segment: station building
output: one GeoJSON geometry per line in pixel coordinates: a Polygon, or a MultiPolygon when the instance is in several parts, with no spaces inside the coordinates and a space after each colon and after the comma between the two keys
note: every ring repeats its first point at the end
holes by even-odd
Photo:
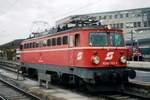
{"type": "Polygon", "coordinates": [[[25,39],[16,39],[18,40],[14,40],[2,45],[0,45],[0,59],[9,60],[10,60],[16,61],[17,59],[17,55],[18,57],[17,52],[18,54],[18,50],[20,47],[21,42],[25,39]]]}

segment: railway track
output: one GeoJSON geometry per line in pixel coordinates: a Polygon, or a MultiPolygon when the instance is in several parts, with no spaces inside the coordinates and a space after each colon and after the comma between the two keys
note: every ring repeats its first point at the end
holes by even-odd
{"type": "Polygon", "coordinates": [[[107,100],[149,100],[149,98],[142,97],[138,96],[125,93],[121,92],[114,92],[116,93],[111,93],[107,94],[109,93],[100,95],[100,98],[105,98],[107,100]]]}
{"type": "Polygon", "coordinates": [[[0,95],[0,100],[5,100],[5,98],[1,96],[0,95]]]}
{"type": "Polygon", "coordinates": [[[0,91],[1,89],[0,94],[0,100],[2,99],[3,100],[41,100],[39,98],[31,94],[26,92],[20,88],[3,79],[1,75],[0,80],[0,91]]]}
{"type": "MultiPolygon", "coordinates": [[[[94,100],[150,100],[150,86],[146,87],[145,87],[141,85],[140,86],[136,84],[130,83],[128,84],[125,86],[125,90],[123,91],[116,91],[112,93],[112,92],[107,93],[109,92],[101,93],[96,93],[96,95],[94,94],[87,94],[79,92],[76,93],[82,94],[89,97],[89,96],[97,99],[92,99],[94,100]],[[142,92],[137,93],[139,92],[137,91],[145,91],[141,93],[142,92]]],[[[10,72],[9,67],[9,66],[6,66],[7,68],[4,69],[8,69],[10,72]]],[[[3,64],[3,68],[5,67],[3,64]]],[[[12,66],[11,68],[13,68],[12,66]]],[[[14,70],[16,70],[15,68],[14,70]]]]}
{"type": "Polygon", "coordinates": [[[77,93],[84,95],[88,97],[90,97],[97,98],[92,100],[150,100],[150,87],[145,87],[145,88],[141,89],[143,87],[139,88],[137,85],[137,87],[135,86],[131,86],[131,84],[134,85],[132,84],[134,83],[129,83],[129,87],[127,89],[126,87],[128,86],[125,86],[126,89],[118,91],[120,90],[118,90],[110,92],[106,91],[107,92],[93,92],[95,93],[87,92],[87,90],[85,94],[85,91],[81,91],[75,90],[73,91],[77,91],[77,93]],[[146,93],[141,93],[144,91],[146,93]],[[136,89],[138,88],[139,90],[136,89]],[[147,88],[147,90],[145,89],[146,88],[147,88]],[[138,91],[135,91],[136,90],[138,91]],[[142,92],[139,92],[140,91],[142,92]]]}
{"type": "Polygon", "coordinates": [[[19,66],[19,63],[17,63],[10,61],[12,62],[6,61],[0,61],[1,68],[5,69],[9,71],[14,72],[16,73],[19,68],[20,64],[19,66]]]}

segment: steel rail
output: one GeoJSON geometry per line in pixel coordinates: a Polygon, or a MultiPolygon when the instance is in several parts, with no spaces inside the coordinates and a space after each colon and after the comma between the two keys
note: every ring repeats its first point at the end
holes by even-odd
{"type": "Polygon", "coordinates": [[[32,99],[30,100],[40,100],[40,98],[32,94],[27,92],[20,88],[8,82],[1,78],[0,77],[0,81],[5,84],[11,88],[12,88],[17,91],[21,93],[30,98],[32,99]]]}
{"type": "Polygon", "coordinates": [[[147,98],[135,95],[122,92],[117,92],[119,93],[115,93],[109,94],[99,95],[100,97],[110,100],[150,100],[149,98],[147,98]]]}
{"type": "Polygon", "coordinates": [[[7,100],[2,96],[0,96],[0,100],[7,100]]]}

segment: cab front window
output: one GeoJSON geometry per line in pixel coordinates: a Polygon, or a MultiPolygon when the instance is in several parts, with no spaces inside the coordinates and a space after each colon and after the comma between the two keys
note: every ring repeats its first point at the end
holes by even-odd
{"type": "Polygon", "coordinates": [[[89,45],[95,47],[101,47],[108,46],[108,34],[104,32],[93,32],[89,33],[89,45]]]}
{"type": "Polygon", "coordinates": [[[124,39],[122,34],[116,33],[110,33],[110,42],[111,46],[118,47],[124,46],[124,39]]]}

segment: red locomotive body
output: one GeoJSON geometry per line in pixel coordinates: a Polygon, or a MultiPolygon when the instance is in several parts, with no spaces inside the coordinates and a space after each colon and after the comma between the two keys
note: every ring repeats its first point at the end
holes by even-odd
{"type": "Polygon", "coordinates": [[[102,28],[74,28],[72,29],[56,33],[54,34],[50,34],[40,37],[33,38],[24,40],[21,45],[21,57],[22,67],[26,73],[31,76],[37,76],[40,72],[51,75],[52,81],[56,80],[59,81],[66,81],[76,83],[74,84],[80,83],[81,80],[85,82],[85,83],[96,84],[107,83],[112,82],[119,83],[126,82],[128,81],[128,77],[134,78],[135,76],[134,71],[130,70],[127,69],[127,64],[126,60],[128,51],[124,43],[123,33],[121,30],[102,28]],[[72,77],[74,78],[69,78],[72,77]]]}

